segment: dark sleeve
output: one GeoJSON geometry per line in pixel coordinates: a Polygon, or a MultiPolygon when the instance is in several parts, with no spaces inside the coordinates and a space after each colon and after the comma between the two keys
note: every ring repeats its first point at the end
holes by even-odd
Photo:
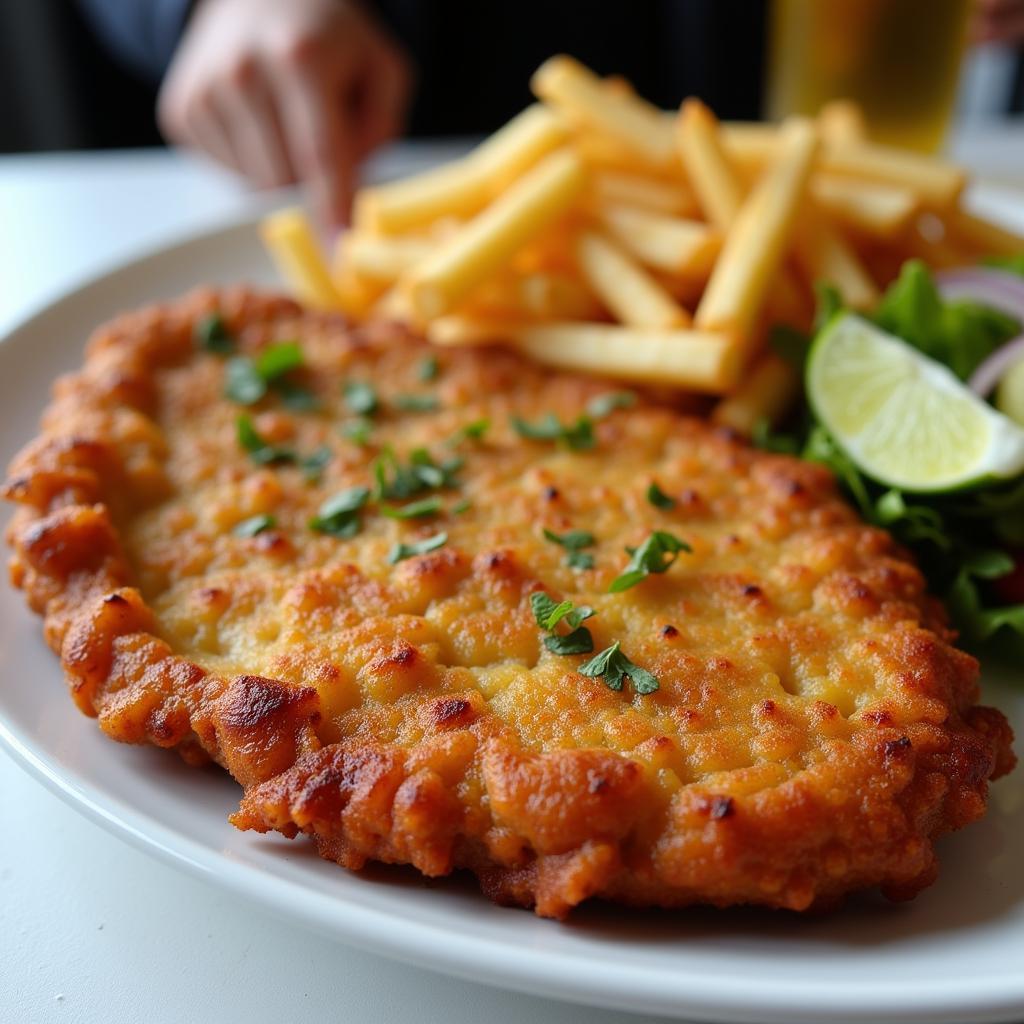
{"type": "Polygon", "coordinates": [[[151,81],[157,81],[162,77],[172,58],[194,0],[77,0],[78,5],[103,42],[115,56],[130,68],[151,81]]]}

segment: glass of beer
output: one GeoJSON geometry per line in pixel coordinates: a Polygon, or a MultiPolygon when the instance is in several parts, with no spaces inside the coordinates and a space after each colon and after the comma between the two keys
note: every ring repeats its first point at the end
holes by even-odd
{"type": "Polygon", "coordinates": [[[864,111],[872,139],[931,153],[941,147],[951,117],[966,40],[970,0],[773,0],[768,92],[768,115],[775,120],[792,113],[813,114],[827,101],[846,97],[858,102],[864,111]]]}

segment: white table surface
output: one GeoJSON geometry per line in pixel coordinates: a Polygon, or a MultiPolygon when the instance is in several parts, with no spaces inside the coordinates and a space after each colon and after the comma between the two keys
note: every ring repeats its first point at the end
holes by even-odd
{"type": "MultiPolygon", "coordinates": [[[[400,1022],[609,1024],[625,1016],[496,990],[400,965],[303,932],[146,856],[83,819],[0,754],[0,1023],[60,1022],[90,1024],[270,1021],[295,1020],[400,1022]]],[[[0,333],[78,281],[169,238],[241,214],[258,202],[228,177],[199,162],[173,153],[145,152],[0,158],[0,333]]],[[[960,133],[951,146],[957,157],[991,180],[1024,186],[1024,124],[1007,130],[960,133]]],[[[451,148],[419,146],[385,154],[375,170],[384,174],[445,155],[451,148]]],[[[0,681],[2,685],[51,685],[47,680],[0,681]]]]}

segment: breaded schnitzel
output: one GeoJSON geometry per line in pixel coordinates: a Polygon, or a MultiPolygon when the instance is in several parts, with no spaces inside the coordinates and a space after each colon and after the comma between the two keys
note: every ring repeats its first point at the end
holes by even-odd
{"type": "Polygon", "coordinates": [[[491,897],[559,918],[588,896],[655,905],[752,903],[803,910],[871,885],[902,899],[935,879],[934,839],[983,815],[988,781],[1013,766],[1010,729],[999,711],[977,706],[977,662],[956,648],[918,570],[885,532],[861,524],[822,466],[756,451],[700,421],[593,379],[549,372],[501,350],[432,350],[402,332],[379,327],[351,334],[336,317],[304,313],[286,299],[234,291],[205,293],[118,319],[91,339],[84,369],[59,381],[40,436],[13,462],[5,494],[21,506],[9,529],[13,579],[41,615],[79,707],[116,740],[177,748],[191,763],[214,759],[245,787],[237,827],[313,836],[322,855],[352,869],[370,860],[412,864],[428,876],[468,867],[491,897]]]}

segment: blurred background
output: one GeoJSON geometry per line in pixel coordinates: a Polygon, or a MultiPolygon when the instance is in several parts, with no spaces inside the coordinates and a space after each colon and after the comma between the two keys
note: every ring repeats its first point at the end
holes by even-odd
{"type": "MultiPolygon", "coordinates": [[[[415,0],[368,0],[364,5],[409,55],[416,83],[407,117],[408,135],[472,135],[491,131],[529,101],[528,75],[548,54],[568,51],[601,73],[622,73],[653,101],[671,108],[687,93],[699,95],[723,118],[750,119],[816,107],[831,92],[857,92],[881,136],[927,149],[940,145],[950,113],[957,119],[1000,119],[1024,112],[1024,16],[1010,0],[781,0],[690,0],[592,3],[526,0],[501,4],[415,0]],[[978,8],[997,9],[998,17],[979,22],[978,8]]],[[[0,0],[0,153],[152,146],[163,144],[155,113],[158,89],[189,22],[209,0],[0,0]]]]}

